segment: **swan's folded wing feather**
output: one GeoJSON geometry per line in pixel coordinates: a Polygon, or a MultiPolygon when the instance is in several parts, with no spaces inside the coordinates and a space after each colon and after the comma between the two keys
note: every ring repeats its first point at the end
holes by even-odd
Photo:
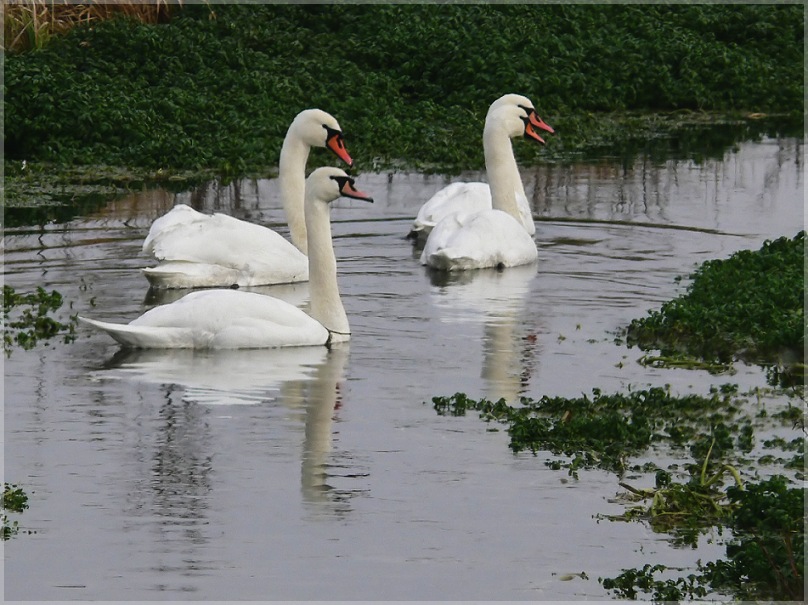
{"type": "Polygon", "coordinates": [[[151,226],[148,234],[143,243],[142,248],[143,252],[147,254],[153,254],[155,245],[169,233],[176,229],[198,222],[203,222],[209,219],[210,217],[193,209],[189,206],[185,204],[178,204],[165,214],[154,221],[151,226]]]}
{"type": "Polygon", "coordinates": [[[242,221],[226,215],[217,214],[210,216],[204,215],[206,220],[196,220],[165,229],[150,241],[150,250],[161,263],[157,271],[146,271],[148,277],[155,286],[180,287],[217,286],[237,284],[242,286],[303,281],[308,280],[308,259],[302,252],[276,232],[265,227],[242,221]]]}
{"type": "Polygon", "coordinates": [[[162,232],[152,243],[152,252],[157,259],[163,261],[182,261],[229,265],[237,268],[253,258],[268,254],[274,256],[286,254],[294,256],[297,249],[276,232],[265,227],[236,219],[226,215],[216,214],[203,221],[197,221],[175,226],[162,232]]]}
{"type": "Polygon", "coordinates": [[[489,186],[485,183],[479,182],[456,182],[446,186],[437,192],[420,208],[413,225],[413,231],[427,231],[433,228],[446,217],[457,212],[478,212],[491,207],[491,195],[489,186]]]}
{"type": "Polygon", "coordinates": [[[133,326],[129,324],[119,324],[94,320],[80,316],[79,320],[89,325],[106,332],[115,340],[123,346],[133,348],[200,348],[195,343],[194,331],[189,328],[177,328],[145,326],[133,326]]]}

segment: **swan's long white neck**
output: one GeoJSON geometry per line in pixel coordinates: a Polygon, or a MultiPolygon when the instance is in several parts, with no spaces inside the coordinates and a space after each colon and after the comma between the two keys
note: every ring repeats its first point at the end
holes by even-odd
{"type": "Polygon", "coordinates": [[[494,121],[486,120],[483,136],[483,142],[486,170],[492,197],[492,208],[504,211],[511,215],[521,223],[519,211],[516,200],[516,191],[524,191],[509,136],[505,130],[494,121]]]}
{"type": "Polygon", "coordinates": [[[348,319],[341,300],[337,280],[337,265],[332,241],[329,205],[314,199],[307,199],[305,205],[305,222],[307,227],[308,241],[310,304],[310,316],[318,321],[332,333],[331,342],[343,341],[349,338],[350,330],[348,319]]]}
{"type": "Polygon", "coordinates": [[[307,227],[304,215],[305,177],[306,165],[310,150],[310,146],[301,140],[294,128],[290,128],[283,142],[279,163],[279,186],[284,209],[289,226],[292,243],[306,255],[308,247],[307,236],[307,227]]]}

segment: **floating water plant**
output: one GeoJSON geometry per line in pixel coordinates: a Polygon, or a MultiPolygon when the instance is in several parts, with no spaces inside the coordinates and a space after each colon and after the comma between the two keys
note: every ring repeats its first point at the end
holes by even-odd
{"type": "Polygon", "coordinates": [[[483,420],[507,423],[513,452],[528,450],[536,454],[541,450],[552,454],[544,463],[552,468],[567,468],[570,474],[577,477],[578,469],[599,468],[621,474],[632,468],[630,460],[663,443],[680,448],[699,435],[705,423],[735,425],[739,410],[735,387],[727,386],[713,391],[709,396],[690,395],[674,396],[668,389],[658,387],[608,395],[595,388],[590,396],[584,395],[578,398],[544,397],[537,400],[522,398],[520,406],[509,406],[504,399],[493,403],[486,399],[474,400],[462,393],[447,397],[433,397],[433,408],[441,415],[464,415],[469,410],[478,411],[483,420]]]}
{"type": "Polygon", "coordinates": [[[12,286],[3,285],[3,313],[4,347],[6,354],[10,355],[15,345],[29,350],[42,341],[61,336],[65,342],[72,342],[75,338],[76,319],[72,316],[66,324],[50,315],[62,307],[63,302],[62,295],[56,291],[47,292],[44,288],[38,287],[34,293],[18,294],[12,286]]]}
{"type": "Polygon", "coordinates": [[[578,398],[543,397],[537,400],[523,398],[515,407],[504,401],[474,400],[461,392],[449,397],[433,397],[433,407],[440,415],[461,416],[476,410],[484,421],[506,424],[513,452],[528,450],[545,458],[545,464],[579,478],[584,469],[598,468],[624,475],[654,473],[655,488],[636,487],[624,478],[618,482],[625,491],[618,500],[627,504],[624,514],[599,517],[603,519],[646,522],[655,531],[668,533],[673,544],[697,547],[700,536],[714,528],[731,528],[732,535],[726,540],[726,558],[699,565],[697,571],[681,578],[677,570],[658,563],[627,570],[614,578],[598,578],[605,588],[624,598],[636,599],[639,594],[648,594],[654,601],[696,599],[717,593],[748,599],[800,599],[804,567],[803,489],[789,487],[789,479],[779,474],[759,481],[760,468],[774,463],[800,477],[804,438],[768,437],[758,445],[764,449],[798,453],[791,459],[767,455],[768,461],[748,459],[758,446],[754,431],[757,427],[804,430],[796,412],[801,408],[790,405],[770,413],[761,405],[765,394],[784,394],[779,388],[740,394],[734,385],[725,385],[704,396],[693,395],[673,396],[667,388],[653,388],[606,395],[598,390],[578,398]],[[677,462],[665,469],[650,461],[640,465],[631,461],[655,449],[665,456],[665,450],[683,457],[689,454],[692,462],[677,462]],[[749,401],[753,401],[758,414],[750,416],[749,401]]]}
{"type": "Polygon", "coordinates": [[[673,481],[670,473],[660,470],[656,474],[656,488],[635,488],[624,481],[618,484],[628,491],[624,499],[630,501],[650,501],[649,506],[631,506],[621,515],[611,515],[604,517],[612,520],[646,520],[656,532],[672,532],[675,542],[696,546],[698,535],[711,526],[722,522],[732,513],[732,506],[728,501],[726,493],[722,488],[726,476],[730,476],[738,488],[743,489],[743,481],[737,469],[730,464],[719,464],[717,470],[711,472],[711,456],[717,439],[713,436],[709,449],[699,469],[694,465],[690,465],[691,479],[683,483],[673,481]]]}
{"type": "Polygon", "coordinates": [[[14,513],[21,513],[28,508],[28,497],[23,489],[14,484],[4,483],[3,505],[2,518],[2,540],[8,540],[19,532],[19,523],[17,520],[11,521],[8,515],[9,512],[14,513]]]}
{"type": "Polygon", "coordinates": [[[625,570],[615,578],[598,578],[605,588],[624,598],[636,599],[639,593],[649,594],[654,601],[675,601],[705,597],[710,591],[730,595],[736,600],[765,600],[804,601],[804,489],[789,487],[787,479],[781,476],[775,476],[758,483],[728,488],[727,495],[729,514],[721,518],[723,524],[732,529],[733,534],[726,544],[726,558],[698,565],[698,573],[676,578],[657,579],[657,575],[669,570],[663,565],[646,564],[643,568],[625,570]]]}
{"type": "Polygon", "coordinates": [[[734,359],[743,358],[779,368],[774,374],[780,382],[804,382],[804,366],[802,362],[805,329],[804,308],[804,245],[805,231],[790,239],[785,237],[766,242],[758,251],[740,250],[728,259],[707,261],[690,275],[690,283],[685,294],[663,304],[659,310],[650,311],[647,317],[631,321],[626,336],[628,344],[645,350],[660,349],[661,355],[644,357],[647,364],[683,367],[689,364],[706,369],[724,368],[734,359]]]}

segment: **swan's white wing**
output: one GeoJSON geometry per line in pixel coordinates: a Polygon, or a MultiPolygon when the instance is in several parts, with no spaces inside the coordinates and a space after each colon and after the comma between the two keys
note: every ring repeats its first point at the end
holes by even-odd
{"type": "Polygon", "coordinates": [[[123,345],[140,348],[212,348],[216,349],[265,348],[292,346],[323,345],[328,341],[329,333],[322,325],[299,309],[281,300],[259,294],[229,290],[210,290],[191,293],[173,303],[152,309],[127,325],[113,324],[80,318],[85,322],[105,331],[123,345]]]}
{"type": "Polygon", "coordinates": [[[414,221],[412,230],[416,232],[422,231],[427,233],[433,229],[441,220],[450,215],[459,212],[478,212],[492,207],[491,194],[488,184],[480,182],[457,182],[449,185],[436,192],[420,209],[414,221]]]}
{"type": "MultiPolygon", "coordinates": [[[[161,262],[160,266],[143,271],[156,287],[183,287],[229,285],[234,284],[244,286],[303,281],[308,280],[308,259],[303,253],[273,230],[222,214],[202,215],[191,210],[196,216],[184,211],[163,224],[159,231],[153,226],[147,239],[149,251],[161,262]],[[189,220],[182,222],[181,215],[187,215],[189,220]]],[[[154,223],[170,218],[176,208],[154,223]]]]}
{"type": "Polygon", "coordinates": [[[432,230],[422,252],[421,263],[442,270],[462,270],[501,266],[508,267],[523,265],[535,261],[537,257],[537,248],[532,238],[518,221],[505,212],[494,210],[487,210],[479,213],[459,213],[448,217],[442,221],[432,230]]]}
{"type": "MultiPolygon", "coordinates": [[[[442,220],[448,216],[457,212],[474,213],[492,208],[492,199],[489,184],[481,182],[458,182],[449,185],[440,190],[427,201],[420,209],[413,223],[412,232],[427,234],[442,220]]],[[[533,235],[536,231],[529,202],[521,190],[516,190],[516,199],[522,223],[529,235],[533,235]]]]}
{"type": "Polygon", "coordinates": [[[147,254],[153,254],[153,248],[156,240],[159,240],[161,236],[175,228],[201,221],[207,220],[210,216],[199,212],[184,204],[180,204],[173,207],[169,212],[155,220],[152,224],[148,234],[142,245],[143,252],[147,254]]]}
{"type": "Polygon", "coordinates": [[[446,217],[437,224],[430,232],[421,254],[420,263],[426,265],[429,257],[448,246],[454,236],[476,213],[457,212],[446,217]]]}
{"type": "Polygon", "coordinates": [[[516,193],[516,199],[517,205],[523,226],[527,232],[531,236],[535,234],[535,226],[530,205],[526,197],[518,190],[516,193]]]}

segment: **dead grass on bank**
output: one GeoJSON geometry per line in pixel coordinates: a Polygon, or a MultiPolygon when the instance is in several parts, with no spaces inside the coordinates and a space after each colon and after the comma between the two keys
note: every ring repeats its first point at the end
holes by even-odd
{"type": "Polygon", "coordinates": [[[182,4],[182,0],[156,0],[156,2],[135,2],[127,0],[110,0],[103,2],[76,3],[65,0],[58,2],[54,0],[4,0],[3,5],[4,35],[3,50],[16,52],[40,48],[53,36],[63,33],[78,25],[121,16],[137,19],[145,23],[159,23],[168,20],[173,10],[182,4]]]}

